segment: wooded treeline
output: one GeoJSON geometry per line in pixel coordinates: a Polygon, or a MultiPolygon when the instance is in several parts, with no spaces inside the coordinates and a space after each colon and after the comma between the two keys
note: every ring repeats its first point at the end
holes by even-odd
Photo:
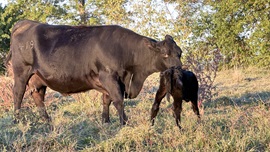
{"type": "Polygon", "coordinates": [[[185,56],[192,54],[202,58],[208,58],[216,50],[221,51],[222,55],[220,66],[225,68],[250,66],[265,67],[270,67],[270,0],[188,0],[111,0],[18,0],[8,0],[8,4],[0,5],[0,71],[4,70],[3,62],[7,52],[9,51],[11,29],[18,20],[25,19],[29,19],[52,24],[85,25],[94,25],[117,24],[133,30],[137,33],[157,39],[161,39],[167,34],[172,35],[183,50],[183,60],[185,63],[185,56]]]}

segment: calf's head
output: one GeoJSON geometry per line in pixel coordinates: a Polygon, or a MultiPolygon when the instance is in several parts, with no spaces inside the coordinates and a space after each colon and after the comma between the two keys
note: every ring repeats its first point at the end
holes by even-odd
{"type": "Polygon", "coordinates": [[[181,67],[172,67],[168,69],[160,73],[162,74],[160,76],[162,80],[163,78],[163,82],[166,87],[166,89],[167,93],[171,93],[169,94],[175,93],[179,93],[179,91],[182,92],[182,90],[183,84],[181,78],[182,80],[182,74],[181,67]]]}
{"type": "Polygon", "coordinates": [[[182,51],[180,48],[173,39],[172,36],[168,35],[166,35],[165,38],[165,40],[156,42],[157,41],[151,41],[147,40],[145,41],[148,47],[152,50],[156,52],[157,57],[155,61],[155,66],[157,67],[158,71],[163,71],[171,67],[176,66],[180,66],[182,65],[180,59],[182,52],[182,51]]]}

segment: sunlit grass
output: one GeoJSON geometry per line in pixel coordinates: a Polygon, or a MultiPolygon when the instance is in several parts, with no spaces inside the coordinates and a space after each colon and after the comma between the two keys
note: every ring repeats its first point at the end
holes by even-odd
{"type": "MultiPolygon", "coordinates": [[[[117,112],[112,105],[110,109],[111,124],[102,123],[101,119],[102,107],[101,94],[95,91],[92,91],[67,97],[62,97],[53,98],[53,102],[47,105],[47,110],[52,119],[51,123],[45,123],[38,118],[40,118],[34,106],[22,110],[24,121],[17,124],[13,124],[13,115],[12,108],[8,110],[4,107],[0,107],[0,151],[268,151],[270,148],[270,129],[269,131],[270,117],[269,107],[270,99],[270,82],[266,81],[270,76],[270,72],[257,69],[236,69],[239,71],[229,70],[220,72],[215,83],[219,94],[214,101],[204,103],[201,109],[202,118],[200,122],[197,122],[197,118],[191,109],[190,103],[183,102],[183,111],[181,117],[181,124],[183,131],[176,126],[171,107],[172,102],[168,102],[164,100],[161,104],[154,126],[150,126],[150,111],[158,85],[158,74],[155,74],[148,78],[140,95],[135,99],[129,100],[125,100],[125,110],[129,120],[126,126],[121,126],[117,112]],[[235,74],[235,76],[230,76],[230,74],[235,74]]],[[[26,102],[31,105],[31,101],[26,102]]]]}

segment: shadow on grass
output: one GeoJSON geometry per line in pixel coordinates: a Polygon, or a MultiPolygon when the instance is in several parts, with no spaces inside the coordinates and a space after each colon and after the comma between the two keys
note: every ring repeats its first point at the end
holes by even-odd
{"type": "Polygon", "coordinates": [[[140,101],[141,103],[141,100],[139,99],[125,99],[124,102],[125,107],[134,107],[138,105],[140,101]]]}
{"type": "MultiPolygon", "coordinates": [[[[64,121],[59,123],[58,124],[59,119],[53,119],[51,123],[47,123],[41,120],[41,117],[35,109],[35,107],[28,108],[23,108],[20,114],[22,116],[19,124],[13,124],[13,112],[9,111],[2,115],[0,119],[0,151],[38,151],[42,150],[49,151],[61,151],[68,147],[72,148],[76,151],[95,146],[102,142],[111,138],[116,135],[121,128],[119,121],[118,115],[114,116],[111,115],[111,124],[105,124],[101,122],[101,115],[98,109],[90,113],[84,112],[88,114],[87,115],[80,113],[74,113],[67,110],[59,113],[60,109],[64,109],[62,108],[76,101],[66,99],[68,100],[62,100],[52,104],[47,107],[47,110],[50,116],[54,116],[61,117],[60,121],[64,121]],[[88,115],[92,115],[89,118],[88,115]]],[[[136,100],[128,101],[127,106],[134,106],[137,102],[136,100]]]]}
{"type": "Polygon", "coordinates": [[[207,108],[213,108],[231,106],[250,106],[263,105],[267,107],[270,107],[270,92],[264,91],[263,92],[247,93],[243,94],[241,97],[237,97],[223,96],[216,99],[212,101],[208,101],[204,103],[204,107],[207,108]]]}

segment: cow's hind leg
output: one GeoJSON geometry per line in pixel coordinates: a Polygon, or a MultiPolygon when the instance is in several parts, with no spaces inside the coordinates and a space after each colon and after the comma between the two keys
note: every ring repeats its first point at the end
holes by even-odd
{"type": "Polygon", "coordinates": [[[109,107],[112,101],[108,95],[104,93],[103,94],[102,98],[103,100],[103,109],[102,116],[103,122],[108,123],[110,123],[109,112],[109,107]]]}
{"type": "Polygon", "coordinates": [[[41,116],[45,121],[50,122],[51,120],[49,116],[46,111],[46,108],[44,102],[44,97],[46,92],[46,88],[48,87],[45,86],[40,86],[42,87],[38,87],[31,91],[31,94],[36,105],[41,116]]]}
{"type": "Polygon", "coordinates": [[[14,114],[15,118],[14,123],[18,123],[19,119],[19,113],[21,108],[21,104],[23,99],[24,93],[25,95],[26,86],[28,82],[29,78],[31,75],[30,71],[31,67],[13,67],[14,79],[13,93],[14,103],[14,114]]]}

